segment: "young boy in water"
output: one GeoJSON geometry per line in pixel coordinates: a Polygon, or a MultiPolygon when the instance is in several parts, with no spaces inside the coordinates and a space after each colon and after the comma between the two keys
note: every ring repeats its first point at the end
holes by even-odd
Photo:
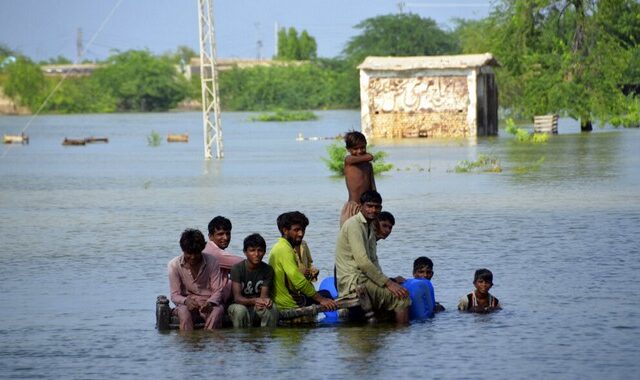
{"type": "Polygon", "coordinates": [[[373,155],[367,153],[366,148],[367,142],[365,137],[362,133],[355,131],[350,131],[344,137],[346,148],[350,154],[345,157],[344,166],[344,173],[346,185],[348,193],[348,200],[342,208],[340,220],[340,226],[342,226],[346,220],[360,211],[360,196],[365,192],[371,190],[376,190],[372,167],[373,155]]]}
{"type": "Polygon", "coordinates": [[[411,320],[423,320],[432,317],[436,310],[436,305],[433,287],[427,273],[431,271],[432,264],[431,260],[423,256],[415,259],[413,266],[413,272],[414,278],[406,280],[402,285],[410,292],[411,304],[409,311],[411,320]]]}
{"type": "Polygon", "coordinates": [[[490,270],[483,268],[475,271],[474,278],[474,282],[475,290],[460,299],[458,307],[458,310],[479,313],[486,313],[501,309],[498,299],[493,296],[489,292],[493,284],[493,275],[490,270]]]}
{"type": "MultiPolygon", "coordinates": [[[[418,258],[414,261],[414,273],[413,271],[414,278],[419,278],[426,279],[431,281],[434,273],[433,268],[433,261],[427,257],[423,256],[418,258]]],[[[437,302],[433,301],[435,302],[435,312],[441,312],[445,310],[443,306],[437,302]]]]}
{"type": "Polygon", "coordinates": [[[260,234],[251,234],[244,239],[243,248],[246,259],[231,268],[231,277],[234,301],[228,308],[228,313],[235,328],[252,326],[258,324],[262,327],[275,327],[278,319],[278,312],[269,294],[273,284],[274,272],[272,267],[262,261],[266,251],[266,242],[260,234]]]}

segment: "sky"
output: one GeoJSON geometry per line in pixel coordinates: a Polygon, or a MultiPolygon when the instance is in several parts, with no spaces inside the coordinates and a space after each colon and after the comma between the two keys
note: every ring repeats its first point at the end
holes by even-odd
{"type": "MultiPolygon", "coordinates": [[[[0,0],[0,43],[27,56],[36,61],[47,60],[61,55],[73,61],[77,59],[78,30],[81,30],[84,59],[102,60],[113,52],[134,49],[147,49],[155,54],[173,51],[180,45],[191,47],[194,51],[199,52],[198,0],[0,0]]],[[[400,12],[399,4],[403,4],[403,11],[434,19],[441,28],[452,28],[452,18],[476,19],[486,17],[492,8],[492,0],[416,0],[410,1],[388,0],[214,0],[214,11],[217,57],[222,58],[271,58],[275,53],[275,27],[295,27],[299,32],[305,30],[316,39],[319,57],[334,57],[339,55],[349,39],[360,32],[353,27],[367,18],[400,12]]]]}

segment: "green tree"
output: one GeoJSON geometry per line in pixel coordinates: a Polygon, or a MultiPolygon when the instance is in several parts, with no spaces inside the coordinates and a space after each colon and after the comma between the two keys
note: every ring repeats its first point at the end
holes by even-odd
{"type": "Polygon", "coordinates": [[[355,28],[363,30],[360,34],[350,39],[343,51],[351,62],[360,63],[366,56],[418,56],[452,54],[460,51],[454,35],[439,28],[434,20],[413,14],[392,14],[379,16],[367,19],[357,24],[355,28]]]}
{"type": "Polygon", "coordinates": [[[288,30],[284,28],[280,28],[278,32],[278,41],[277,54],[275,59],[280,60],[310,60],[316,58],[317,54],[317,45],[315,39],[305,30],[303,30],[299,37],[296,28],[290,27],[288,30]]]}
{"type": "Polygon", "coordinates": [[[7,77],[3,84],[5,94],[10,97],[18,101],[21,105],[29,107],[33,110],[38,108],[45,99],[47,87],[44,76],[39,66],[24,56],[18,56],[16,61],[7,65],[5,71],[7,77]]]}
{"type": "MultiPolygon", "coordinates": [[[[497,75],[502,105],[511,108],[522,116],[529,117],[536,114],[551,113],[564,113],[580,121],[582,130],[589,131],[593,121],[629,124],[638,119],[639,104],[636,98],[625,95],[621,90],[622,85],[637,79],[632,68],[640,34],[640,3],[632,0],[604,0],[596,2],[585,0],[542,0],[530,1],[502,0],[485,22],[465,26],[468,31],[475,27],[478,34],[486,37],[486,44],[475,44],[486,50],[487,44],[502,66],[497,75]]],[[[459,35],[464,36],[461,44],[465,52],[473,52],[475,40],[464,33],[465,28],[460,28],[459,35]]]]}
{"type": "Polygon", "coordinates": [[[179,75],[170,59],[163,57],[159,58],[152,55],[147,51],[138,51],[133,50],[110,56],[104,66],[96,70],[93,75],[99,85],[113,97],[117,99],[118,109],[124,111],[164,111],[173,107],[189,93],[189,85],[184,77],[179,75]]]}
{"type": "Polygon", "coordinates": [[[57,57],[47,60],[39,62],[40,65],[59,64],[72,64],[71,60],[61,55],[58,55],[57,57]]]}
{"type": "Polygon", "coordinates": [[[309,60],[317,58],[317,44],[315,38],[309,35],[306,30],[303,30],[298,41],[298,54],[299,52],[298,59],[301,60],[309,60]]]}
{"type": "Polygon", "coordinates": [[[294,27],[290,27],[287,32],[286,53],[286,58],[293,60],[298,60],[300,55],[299,40],[297,31],[294,27]]]}

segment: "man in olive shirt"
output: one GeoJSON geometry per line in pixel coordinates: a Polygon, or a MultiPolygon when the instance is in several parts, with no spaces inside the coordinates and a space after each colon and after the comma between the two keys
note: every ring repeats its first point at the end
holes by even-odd
{"type": "Polygon", "coordinates": [[[319,304],[326,310],[335,310],[337,306],[334,300],[316,292],[314,285],[301,273],[296,262],[294,247],[300,245],[304,236],[306,228],[309,222],[305,215],[297,211],[282,214],[278,218],[278,222],[281,236],[271,250],[269,257],[269,265],[275,270],[273,300],[279,310],[285,310],[309,305],[313,303],[319,304]]]}
{"type": "Polygon", "coordinates": [[[375,311],[394,311],[396,323],[405,324],[409,322],[409,309],[410,301],[408,291],[383,273],[378,262],[376,250],[376,234],[375,221],[382,208],[382,198],[374,189],[361,194],[360,202],[362,207],[359,213],[348,219],[341,228],[336,245],[336,266],[337,288],[340,297],[348,297],[356,294],[356,286],[361,284],[365,285],[375,311]]]}

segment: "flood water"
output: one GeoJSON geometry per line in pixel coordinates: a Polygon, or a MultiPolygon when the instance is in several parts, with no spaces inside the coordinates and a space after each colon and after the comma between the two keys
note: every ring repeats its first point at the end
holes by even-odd
{"type": "MultiPolygon", "coordinates": [[[[224,214],[234,223],[230,251],[241,253],[242,238],[253,231],[263,234],[270,248],[278,236],[275,220],[279,213],[299,209],[311,219],[306,236],[322,278],[331,273],[340,208],[347,197],[343,179],[333,177],[320,159],[330,141],[296,141],[296,135],[328,137],[359,126],[358,111],[325,111],[315,122],[271,123],[250,122],[248,113],[223,113],[225,160],[204,161],[200,113],[41,116],[27,129],[31,144],[0,147],[0,378],[222,378],[419,378],[634,378],[640,367],[640,131],[606,128],[582,135],[575,121],[561,120],[559,133],[546,144],[520,144],[500,129],[500,137],[465,140],[375,140],[376,148],[386,151],[395,169],[375,178],[386,209],[396,215],[396,226],[388,240],[380,242],[378,254],[385,274],[411,276],[413,258],[425,254],[434,260],[436,299],[448,309],[429,321],[399,328],[390,325],[232,330],[160,333],[154,329],[156,295],[169,293],[165,264],[179,253],[178,239],[183,229],[191,226],[205,231],[211,217],[224,214]],[[471,290],[474,270],[485,266],[494,272],[493,292],[505,309],[492,315],[464,315],[455,310],[458,299],[471,290]],[[502,173],[453,173],[459,160],[475,160],[482,153],[499,159],[502,173]],[[153,130],[160,134],[189,132],[190,142],[148,147],[147,138],[153,130]],[[108,136],[110,143],[73,147],[61,146],[64,137],[79,138],[108,136]]],[[[28,117],[0,117],[0,133],[20,133],[28,117]]]]}

